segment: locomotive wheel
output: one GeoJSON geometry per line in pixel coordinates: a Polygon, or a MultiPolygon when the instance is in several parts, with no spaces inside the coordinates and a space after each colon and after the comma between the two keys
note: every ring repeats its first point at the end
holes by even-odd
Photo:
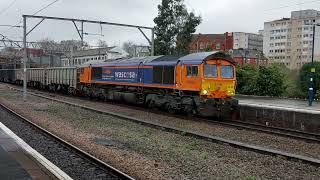
{"type": "Polygon", "coordinates": [[[194,108],[193,108],[188,111],[187,112],[187,116],[190,117],[196,117],[197,115],[198,114],[196,109],[194,108]]]}
{"type": "Polygon", "coordinates": [[[174,109],[174,108],[170,103],[166,103],[164,106],[165,109],[171,114],[175,114],[176,113],[176,109],[174,109]]]}
{"type": "Polygon", "coordinates": [[[167,109],[170,114],[175,114],[176,110],[170,105],[169,106],[168,104],[167,109]]]}
{"type": "Polygon", "coordinates": [[[151,100],[147,103],[147,107],[151,109],[153,109],[157,106],[155,106],[155,102],[152,100],[151,100]]]}

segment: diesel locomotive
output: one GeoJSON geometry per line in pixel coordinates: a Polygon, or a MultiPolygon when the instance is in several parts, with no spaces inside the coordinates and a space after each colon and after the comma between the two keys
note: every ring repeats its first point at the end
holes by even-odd
{"type": "MultiPolygon", "coordinates": [[[[150,108],[160,108],[172,113],[181,112],[192,115],[223,117],[229,118],[236,111],[238,104],[238,100],[234,99],[236,82],[236,71],[235,61],[227,54],[220,52],[201,52],[178,57],[176,56],[158,56],[127,58],[101,61],[89,61],[78,67],[38,68],[31,68],[27,70],[27,78],[28,85],[52,91],[64,91],[70,94],[87,96],[110,100],[120,101],[132,104],[139,104],[144,105],[150,108]]],[[[11,80],[6,79],[9,69],[2,69],[0,72],[0,79],[3,81],[10,81],[21,85],[21,69],[16,69],[11,80]]]]}

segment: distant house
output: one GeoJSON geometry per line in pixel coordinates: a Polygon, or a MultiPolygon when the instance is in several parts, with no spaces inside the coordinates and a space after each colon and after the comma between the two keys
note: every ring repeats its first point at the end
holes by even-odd
{"type": "Polygon", "coordinates": [[[99,61],[99,60],[104,61],[109,59],[113,59],[127,57],[128,55],[129,54],[119,47],[114,46],[114,47],[99,48],[77,51],[69,53],[63,56],[61,60],[63,66],[78,66],[84,63],[92,60],[99,61]]]}
{"type": "Polygon", "coordinates": [[[233,40],[232,37],[232,33],[227,33],[229,32],[222,34],[193,34],[192,40],[190,44],[189,45],[190,53],[200,52],[209,51],[225,51],[231,49],[233,44],[232,45],[233,40]]]}
{"type": "Polygon", "coordinates": [[[235,50],[230,50],[230,53],[233,58],[237,63],[238,65],[249,64],[261,65],[265,65],[269,63],[267,58],[265,57],[261,51],[257,50],[239,49],[233,49],[235,50]]]}
{"type": "Polygon", "coordinates": [[[193,34],[192,40],[189,45],[190,53],[200,52],[207,51],[217,51],[230,52],[231,55],[236,61],[239,65],[246,64],[257,64],[261,65],[269,63],[268,62],[267,58],[263,55],[262,51],[263,47],[263,38],[261,34],[250,33],[240,32],[227,32],[223,34],[193,34]]]}

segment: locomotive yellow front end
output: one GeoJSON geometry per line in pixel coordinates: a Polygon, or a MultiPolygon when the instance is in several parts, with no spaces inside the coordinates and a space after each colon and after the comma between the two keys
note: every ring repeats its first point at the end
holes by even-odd
{"type": "Polygon", "coordinates": [[[200,96],[203,101],[201,110],[203,110],[201,114],[207,116],[213,116],[224,117],[224,119],[234,112],[238,105],[238,100],[231,98],[235,96],[236,82],[236,74],[235,70],[236,67],[234,63],[223,59],[216,59],[212,60],[208,60],[203,63],[202,68],[203,75],[201,85],[200,96]]]}
{"type": "Polygon", "coordinates": [[[234,65],[227,61],[221,60],[217,60],[219,61],[208,61],[204,64],[203,65],[203,76],[201,86],[201,90],[200,95],[209,98],[226,98],[231,97],[235,95],[235,85],[236,81],[235,74],[235,65],[234,65]]]}

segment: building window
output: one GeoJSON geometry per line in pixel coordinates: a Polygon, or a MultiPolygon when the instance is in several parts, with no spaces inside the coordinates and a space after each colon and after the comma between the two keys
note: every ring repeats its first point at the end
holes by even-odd
{"type": "Polygon", "coordinates": [[[200,44],[200,48],[201,50],[205,48],[205,43],[201,42],[200,44]]]}
{"type": "Polygon", "coordinates": [[[220,48],[220,43],[217,43],[216,45],[216,49],[220,49],[221,47],[220,48]]]}
{"type": "Polygon", "coordinates": [[[308,37],[309,35],[308,34],[304,34],[303,37],[308,37]]]}
{"type": "Polygon", "coordinates": [[[304,30],[309,30],[309,27],[304,27],[304,30]]]}

